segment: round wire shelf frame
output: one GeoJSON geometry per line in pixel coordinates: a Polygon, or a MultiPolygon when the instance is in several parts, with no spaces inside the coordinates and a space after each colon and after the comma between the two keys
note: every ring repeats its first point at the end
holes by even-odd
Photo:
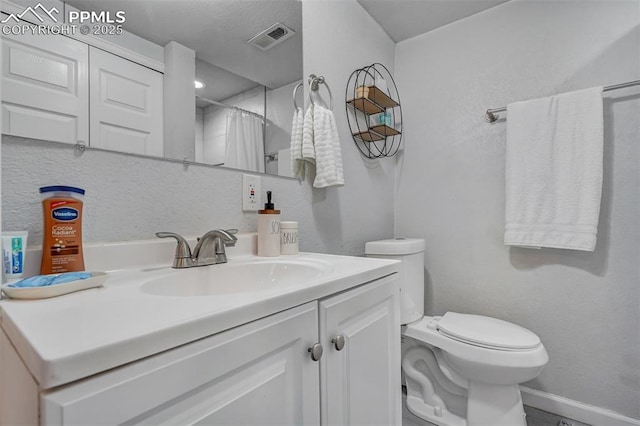
{"type": "Polygon", "coordinates": [[[382,63],[375,63],[353,71],[348,81],[345,93],[346,111],[348,124],[356,146],[363,156],[370,159],[374,159],[395,156],[398,152],[402,142],[402,110],[399,96],[395,82],[389,70],[382,63]],[[383,124],[371,124],[372,117],[384,113],[389,119],[383,124]],[[377,87],[375,83],[381,79],[385,81],[387,87],[377,87]]]}

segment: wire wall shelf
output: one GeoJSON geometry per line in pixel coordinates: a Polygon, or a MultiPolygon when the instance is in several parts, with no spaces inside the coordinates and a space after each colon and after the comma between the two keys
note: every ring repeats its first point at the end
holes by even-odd
{"type": "Polygon", "coordinates": [[[362,155],[370,159],[394,156],[399,150],[402,140],[402,111],[395,81],[387,68],[378,62],[356,70],[351,75],[347,84],[345,96],[347,118],[350,130],[355,143],[362,155]]]}

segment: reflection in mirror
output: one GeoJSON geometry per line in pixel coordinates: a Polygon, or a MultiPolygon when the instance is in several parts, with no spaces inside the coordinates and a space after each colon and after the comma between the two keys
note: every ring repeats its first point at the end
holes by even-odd
{"type": "MultiPolygon", "coordinates": [[[[301,2],[297,0],[135,0],[69,0],[66,6],[84,11],[109,12],[113,16],[123,10],[126,18],[122,25],[125,31],[147,41],[147,45],[160,52],[164,82],[164,114],[160,114],[164,127],[164,141],[159,141],[165,157],[291,177],[289,148],[292,116],[294,111],[292,96],[294,86],[302,80],[302,33],[301,2]],[[191,89],[178,93],[190,97],[195,113],[176,102],[166,84],[177,76],[169,76],[170,70],[187,69],[191,72],[181,72],[178,78],[192,85],[191,89]],[[168,46],[176,46],[194,52],[195,63],[184,67],[185,61],[177,61],[178,67],[169,66],[168,46]],[[189,138],[175,137],[171,130],[185,124],[187,119],[193,124],[189,138]],[[202,85],[195,89],[195,80],[202,85]]],[[[133,130],[121,124],[109,126],[113,131],[108,143],[100,145],[91,127],[97,127],[90,120],[94,106],[90,101],[86,106],[87,132],[88,145],[121,151],[141,153],[131,149],[140,130],[133,130]]],[[[115,85],[126,99],[135,97],[135,90],[126,88],[125,79],[115,85]]],[[[112,44],[123,44],[124,37],[112,35],[97,37],[112,44]]],[[[76,36],[79,41],[95,47],[108,51],[103,42],[96,44],[76,36]]],[[[138,66],[154,69],[142,60],[138,66]]],[[[145,52],[139,52],[141,44],[137,42],[138,56],[145,56],[145,52]]],[[[135,55],[124,59],[136,62],[135,55]]],[[[135,83],[144,82],[145,76],[135,83]]],[[[87,58],[88,68],[92,62],[87,58]]]]}

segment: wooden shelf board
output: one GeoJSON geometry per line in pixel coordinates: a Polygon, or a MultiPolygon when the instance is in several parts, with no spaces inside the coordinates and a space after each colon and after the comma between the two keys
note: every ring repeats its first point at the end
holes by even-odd
{"type": "Polygon", "coordinates": [[[381,107],[370,100],[366,98],[355,98],[346,102],[355,108],[369,115],[384,112],[384,108],[381,107]]]}
{"type": "Polygon", "coordinates": [[[374,132],[368,131],[364,131],[362,132],[354,133],[353,136],[366,142],[370,142],[383,140],[386,138],[385,137],[381,135],[374,132]]]}
{"type": "Polygon", "coordinates": [[[375,126],[370,129],[371,130],[376,133],[385,136],[394,136],[399,134],[402,133],[395,129],[385,125],[377,125],[379,126],[375,126]]]}
{"type": "Polygon", "coordinates": [[[390,108],[398,106],[399,104],[380,89],[375,86],[368,86],[369,89],[368,98],[376,104],[384,108],[390,108]]]}
{"type": "Polygon", "coordinates": [[[375,86],[367,86],[369,90],[367,96],[368,97],[360,97],[347,101],[348,104],[361,111],[369,115],[383,112],[388,108],[399,106],[399,103],[394,100],[381,90],[375,86]]]}

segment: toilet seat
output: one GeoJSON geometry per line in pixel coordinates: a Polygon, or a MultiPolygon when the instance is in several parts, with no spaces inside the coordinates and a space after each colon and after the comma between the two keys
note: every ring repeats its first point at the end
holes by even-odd
{"type": "Polygon", "coordinates": [[[539,337],[531,331],[519,326],[499,319],[477,315],[465,314],[453,312],[448,312],[439,319],[434,319],[435,324],[430,324],[430,328],[434,326],[438,333],[446,337],[466,344],[494,350],[509,351],[519,351],[535,349],[541,344],[539,337]]]}

